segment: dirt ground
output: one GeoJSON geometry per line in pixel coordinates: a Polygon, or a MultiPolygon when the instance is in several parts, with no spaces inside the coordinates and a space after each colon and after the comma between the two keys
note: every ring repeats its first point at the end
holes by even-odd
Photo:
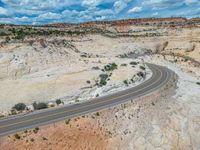
{"type": "Polygon", "coordinates": [[[1,138],[0,141],[0,146],[1,150],[28,150],[26,149],[35,150],[89,150],[106,150],[109,143],[108,142],[108,133],[101,128],[98,128],[97,124],[95,123],[94,119],[90,118],[78,118],[76,119],[72,119],[71,121],[67,122],[56,123],[56,124],[49,126],[45,126],[41,128],[40,127],[38,131],[33,131],[33,130],[21,133],[19,133],[20,139],[16,139],[16,135],[12,135],[7,138],[1,138]]]}

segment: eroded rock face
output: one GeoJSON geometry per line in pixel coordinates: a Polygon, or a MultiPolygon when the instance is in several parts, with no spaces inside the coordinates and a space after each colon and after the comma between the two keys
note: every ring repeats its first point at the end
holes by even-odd
{"type": "MultiPolygon", "coordinates": [[[[118,146],[122,149],[161,149],[181,149],[185,150],[192,149],[198,150],[200,145],[200,140],[198,139],[200,131],[199,116],[200,116],[199,107],[200,109],[199,101],[200,97],[197,91],[200,91],[200,87],[195,83],[198,78],[199,74],[198,67],[193,68],[184,64],[179,64],[178,66],[162,60],[162,56],[161,58],[153,58],[152,62],[156,63],[160,63],[167,66],[178,74],[179,78],[175,95],[170,95],[168,92],[167,96],[162,96],[155,102],[156,98],[153,98],[154,102],[151,106],[142,109],[141,105],[140,110],[141,114],[133,116],[138,116],[138,118],[134,117],[129,119],[126,115],[133,113],[136,107],[137,111],[137,105],[130,106],[118,112],[117,119],[120,123],[120,128],[112,133],[118,133],[122,140],[120,141],[119,137],[113,136],[114,141],[113,143],[118,146]],[[127,135],[122,135],[125,128],[132,132],[127,135]],[[190,69],[194,70],[197,75],[187,73],[190,69]],[[177,68],[177,67],[184,68],[183,70],[177,68]]],[[[142,104],[146,102],[150,103],[153,97],[149,97],[142,104]]]]}
{"type": "MultiPolygon", "coordinates": [[[[109,39],[108,44],[113,40],[106,37],[99,42],[99,38],[103,38],[103,36],[95,35],[85,35],[84,39],[78,39],[81,37],[70,37],[66,36],[54,37],[28,37],[22,41],[7,43],[0,51],[1,56],[0,61],[0,79],[1,85],[0,101],[2,101],[0,111],[9,110],[17,103],[22,102],[28,105],[32,104],[34,101],[45,102],[55,101],[57,99],[61,99],[65,102],[70,103],[78,99],[78,101],[93,98],[97,95],[102,95],[107,94],[116,89],[120,90],[120,87],[124,89],[128,87],[124,85],[124,80],[135,80],[130,82],[134,84],[144,81],[142,78],[137,76],[138,71],[145,73],[146,75],[146,71],[150,72],[146,66],[146,70],[141,70],[139,66],[145,66],[140,59],[132,59],[132,57],[123,59],[123,58],[116,57],[117,54],[126,53],[133,50],[134,46],[131,46],[124,48],[126,44],[114,46],[108,53],[107,50],[102,50],[108,45],[104,45],[105,41],[109,39]],[[109,75],[109,79],[107,82],[107,88],[97,86],[96,83],[100,74],[105,74],[105,73],[109,75]],[[115,63],[118,65],[117,70],[108,72],[102,71],[106,65],[111,63],[115,63]],[[131,61],[139,62],[134,66],[130,65],[131,61]],[[94,67],[99,67],[99,70],[91,69],[94,67]],[[126,66],[121,66],[122,64],[126,64],[126,66]]],[[[118,40],[114,42],[118,44],[118,40]]],[[[138,56],[140,52],[138,49],[138,56]]]]}
{"type": "Polygon", "coordinates": [[[109,149],[126,149],[130,150],[139,149],[170,149],[179,149],[184,150],[193,149],[198,150],[200,145],[199,135],[200,131],[200,126],[199,122],[200,110],[199,112],[200,105],[199,101],[200,97],[197,91],[200,91],[200,87],[196,83],[197,77],[190,73],[186,73],[191,69],[198,74],[200,73],[197,67],[192,68],[192,67],[185,64],[180,64],[178,65],[163,61],[162,56],[158,57],[150,58],[152,63],[159,63],[167,66],[178,74],[178,82],[176,90],[172,90],[167,93],[166,87],[162,92],[143,98],[142,98],[135,102],[122,105],[109,110],[101,112],[101,118],[97,119],[101,126],[103,126],[106,130],[110,132],[111,137],[110,141],[111,143],[109,149]],[[183,70],[176,68],[181,67],[183,70]]]}

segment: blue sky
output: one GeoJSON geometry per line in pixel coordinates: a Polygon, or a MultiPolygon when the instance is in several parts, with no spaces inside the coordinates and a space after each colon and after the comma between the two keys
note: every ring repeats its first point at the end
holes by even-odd
{"type": "Polygon", "coordinates": [[[76,23],[88,21],[105,20],[111,20],[133,18],[161,17],[176,17],[178,16],[190,18],[195,17],[200,17],[200,0],[0,0],[0,23],[25,24],[42,24],[62,22],[71,23],[76,23]]]}

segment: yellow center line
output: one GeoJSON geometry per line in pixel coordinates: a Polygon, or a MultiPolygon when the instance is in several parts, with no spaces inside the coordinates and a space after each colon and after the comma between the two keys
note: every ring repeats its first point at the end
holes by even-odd
{"type": "Polygon", "coordinates": [[[22,121],[21,122],[17,122],[12,124],[1,126],[0,125],[0,129],[7,127],[8,127],[19,124],[24,123],[30,122],[33,121],[40,119],[45,118],[52,116],[54,116],[62,114],[73,111],[79,110],[81,107],[81,109],[86,108],[88,107],[97,105],[103,103],[111,101],[119,98],[133,94],[142,90],[146,89],[146,88],[151,86],[161,79],[163,74],[162,71],[161,71],[157,69],[155,70],[158,70],[161,74],[161,76],[153,83],[147,86],[146,87],[133,92],[122,95],[121,96],[106,100],[95,103],[90,105],[84,106],[70,110],[70,111],[68,110],[53,114],[49,115],[43,116],[36,118],[31,119],[22,121]]]}

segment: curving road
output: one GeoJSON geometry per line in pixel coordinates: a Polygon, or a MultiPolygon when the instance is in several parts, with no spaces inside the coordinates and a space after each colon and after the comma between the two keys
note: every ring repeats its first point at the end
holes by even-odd
{"type": "Polygon", "coordinates": [[[151,69],[153,73],[152,77],[148,80],[137,86],[120,92],[101,97],[95,98],[92,100],[77,104],[69,106],[65,106],[54,108],[50,108],[45,110],[37,111],[32,113],[20,115],[18,115],[11,117],[0,119],[0,136],[3,136],[21,131],[39,126],[48,124],[78,116],[97,111],[117,105],[137,98],[151,93],[160,88],[164,85],[171,79],[174,74],[173,72],[165,67],[163,67],[151,64],[147,64],[150,69],[151,69]]]}

